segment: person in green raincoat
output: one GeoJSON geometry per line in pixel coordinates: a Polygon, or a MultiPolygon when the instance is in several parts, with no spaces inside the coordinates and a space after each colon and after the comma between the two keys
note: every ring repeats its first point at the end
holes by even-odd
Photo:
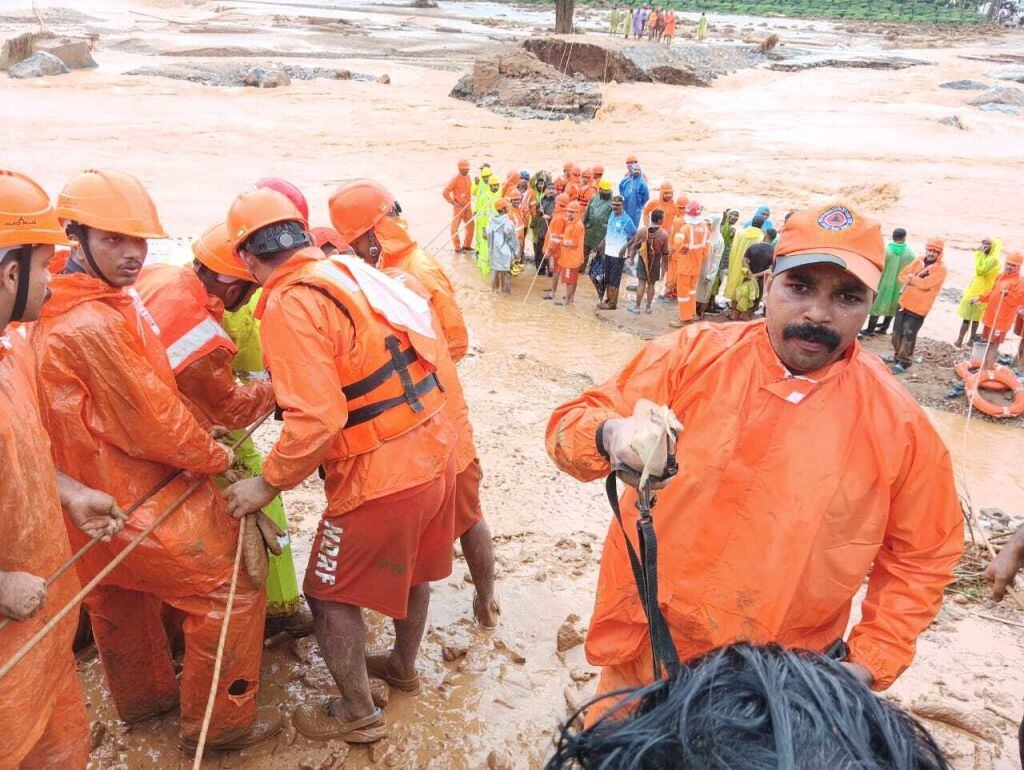
{"type": "Polygon", "coordinates": [[[896,228],[892,234],[892,240],[886,249],[883,269],[876,298],[871,308],[867,325],[859,336],[864,337],[888,333],[889,327],[898,309],[899,300],[903,287],[899,279],[901,271],[915,260],[915,255],[906,242],[907,232],[902,228],[896,228]]]}
{"type": "Polygon", "coordinates": [[[765,217],[757,214],[751,221],[749,225],[735,231],[730,248],[725,296],[733,302],[734,310],[737,297],[736,293],[740,283],[743,279],[742,270],[746,265],[745,255],[749,246],[763,241],[765,217]]]}
{"type": "Polygon", "coordinates": [[[621,24],[621,12],[618,6],[614,5],[610,13],[609,22],[609,32],[613,35],[619,32],[621,24]]]}
{"type": "Polygon", "coordinates": [[[705,12],[702,12],[698,23],[697,32],[697,39],[701,41],[705,40],[708,28],[708,20],[705,12]]]}
{"type": "Polygon", "coordinates": [[[954,346],[959,349],[963,347],[965,336],[971,341],[976,337],[979,324],[984,315],[987,304],[982,302],[972,303],[971,299],[988,294],[992,289],[1001,272],[1000,257],[1002,246],[1001,240],[987,238],[982,241],[979,249],[974,252],[974,273],[971,281],[965,291],[957,313],[963,321],[954,346]]]}
{"type": "Polygon", "coordinates": [[[490,264],[488,246],[487,227],[494,212],[494,203],[501,197],[500,192],[501,180],[493,173],[487,177],[487,184],[481,184],[474,200],[475,230],[477,257],[477,265],[483,275],[490,275],[490,264]]]}
{"type": "MultiPolygon", "coordinates": [[[[267,632],[287,631],[293,638],[312,634],[312,617],[300,594],[289,539],[280,556],[269,555],[269,568],[267,580],[267,603],[266,622],[267,632]]],[[[232,367],[237,377],[243,381],[266,378],[259,334],[259,322],[253,315],[263,289],[254,293],[250,301],[234,312],[225,312],[222,325],[239,350],[232,360],[232,367]]],[[[253,476],[262,474],[263,458],[249,437],[235,452],[234,466],[253,476]]],[[[288,525],[282,500],[279,495],[262,510],[286,533],[288,525]]],[[[237,440],[244,431],[232,431],[232,438],[237,440]]]]}

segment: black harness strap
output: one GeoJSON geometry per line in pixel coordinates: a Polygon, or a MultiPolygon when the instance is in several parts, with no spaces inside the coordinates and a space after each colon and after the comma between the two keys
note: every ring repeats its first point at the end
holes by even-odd
{"type": "Polygon", "coordinates": [[[638,554],[626,532],[619,507],[615,472],[613,471],[606,479],[606,490],[610,505],[622,532],[638,592],[648,623],[655,676],[666,674],[679,663],[679,656],[658,600],[657,551],[657,541],[651,514],[652,502],[649,485],[638,493],[637,506],[640,512],[637,524],[638,543],[642,557],[638,554]]]}
{"type": "Polygon", "coordinates": [[[98,278],[109,285],[114,286],[111,282],[100,269],[94,259],[88,240],[88,232],[86,226],[76,223],[67,226],[67,232],[76,239],[81,250],[90,267],[98,278]]]}
{"type": "MultiPolygon", "coordinates": [[[[411,405],[408,392],[400,396],[373,403],[350,411],[344,428],[349,428],[369,421],[391,409],[406,404],[411,405]]],[[[418,397],[428,393],[435,388],[440,388],[440,384],[434,373],[430,373],[414,386],[410,377],[409,380],[412,390],[415,394],[418,409],[413,406],[413,411],[422,411],[424,407],[418,397]]]]}
{"type": "Polygon", "coordinates": [[[406,402],[414,413],[423,412],[424,407],[419,397],[418,385],[414,385],[413,380],[403,357],[399,340],[394,335],[389,335],[385,340],[385,344],[392,358],[392,362],[401,382],[406,402]]]}
{"type": "Polygon", "coordinates": [[[21,321],[26,308],[31,279],[30,273],[32,265],[31,259],[33,248],[30,244],[18,247],[12,255],[18,266],[18,282],[10,321],[21,321]]]}
{"type": "MultiPolygon", "coordinates": [[[[367,395],[385,382],[396,372],[396,363],[393,357],[392,359],[370,374],[358,381],[342,388],[344,395],[350,400],[367,395]]],[[[417,355],[415,349],[411,347],[398,353],[403,366],[407,366],[417,360],[417,355]]]]}

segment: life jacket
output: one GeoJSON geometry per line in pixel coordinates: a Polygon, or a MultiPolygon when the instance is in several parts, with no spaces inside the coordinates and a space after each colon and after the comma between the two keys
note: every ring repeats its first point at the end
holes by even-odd
{"type": "Polygon", "coordinates": [[[223,348],[233,356],[238,349],[216,319],[223,314],[223,304],[207,292],[191,267],[160,264],[145,267],[134,285],[146,308],[155,320],[173,372],[178,375],[194,362],[203,358],[219,348],[223,348]]]}
{"type": "Polygon", "coordinates": [[[432,332],[429,304],[383,275],[365,289],[374,291],[373,303],[360,283],[366,275],[355,276],[346,261],[357,258],[340,256],[311,263],[299,271],[293,282],[310,287],[327,297],[348,317],[354,329],[355,343],[352,349],[340,355],[335,363],[348,405],[348,419],[331,453],[332,459],[366,453],[424,423],[440,411],[446,402],[443,389],[435,373],[441,343],[432,332]],[[420,325],[423,319],[411,317],[402,292],[406,292],[425,307],[426,328],[420,325]]]}

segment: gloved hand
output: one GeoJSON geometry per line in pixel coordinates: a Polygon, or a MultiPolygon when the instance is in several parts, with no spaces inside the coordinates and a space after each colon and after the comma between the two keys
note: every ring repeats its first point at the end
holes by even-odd
{"type": "Polygon", "coordinates": [[[45,601],[47,591],[45,579],[36,576],[26,572],[0,572],[0,613],[16,620],[22,620],[33,617],[42,607],[45,601]]]}
{"type": "Polygon", "coordinates": [[[670,458],[674,459],[676,441],[678,433],[683,427],[669,407],[642,399],[636,404],[632,417],[612,419],[605,423],[602,433],[602,441],[612,468],[623,482],[638,488],[650,479],[652,489],[662,488],[675,472],[670,472],[670,458]]]}

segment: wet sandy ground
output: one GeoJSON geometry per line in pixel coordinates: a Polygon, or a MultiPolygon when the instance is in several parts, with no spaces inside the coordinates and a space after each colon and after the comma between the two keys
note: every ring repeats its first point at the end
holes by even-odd
{"type": "MultiPolygon", "coordinates": [[[[446,208],[438,192],[461,155],[506,170],[602,162],[614,178],[627,152],[637,152],[654,182],[665,176],[715,210],[734,205],[748,211],[764,200],[781,212],[840,192],[893,227],[906,226],[916,247],[933,232],[947,236],[952,286],[966,283],[971,247],[987,234],[1024,248],[1020,217],[1006,206],[1024,170],[1020,120],[963,107],[964,94],[935,88],[943,80],[980,77],[991,65],[959,57],[990,52],[991,45],[905,50],[935,64],[900,72],[819,70],[791,75],[751,69],[720,79],[712,90],[609,83],[598,119],[581,125],[506,119],[446,97],[457,76],[435,57],[415,65],[415,49],[392,58],[347,58],[341,66],[392,77],[392,84],[314,81],[275,91],[224,89],[119,74],[156,57],[100,48],[98,70],[38,81],[4,81],[4,94],[19,106],[3,121],[4,163],[28,172],[54,192],[81,167],[112,166],[134,172],[149,184],[167,229],[179,237],[197,234],[224,215],[233,195],[260,176],[277,173],[296,181],[309,196],[315,225],[326,223],[326,198],[340,180],[363,175],[385,180],[402,200],[415,235],[451,269],[470,325],[475,351],[461,366],[485,471],[484,508],[495,534],[505,621],[496,633],[478,632],[470,622],[471,587],[461,558],[451,578],[435,587],[430,628],[420,660],[426,688],[416,699],[396,693],[387,711],[393,735],[373,750],[317,745],[288,732],[278,740],[246,753],[209,757],[204,767],[329,767],[352,766],[475,768],[507,757],[515,768],[537,767],[548,753],[553,727],[594,686],[580,647],[558,654],[556,632],[570,613],[589,618],[600,546],[609,518],[601,486],[578,484],[557,474],[543,451],[543,429],[552,406],[612,374],[656,329],[620,329],[596,319],[585,286],[573,312],[542,302],[527,270],[510,298],[492,298],[466,259],[447,252],[446,208]],[[971,129],[964,133],[938,125],[935,119],[956,112],[971,129]]],[[[978,617],[977,612],[1023,620],[1021,614],[973,603],[948,603],[936,625],[921,638],[918,660],[891,691],[909,708],[932,699],[978,720],[950,728],[928,721],[960,768],[1013,768],[1014,724],[1023,704],[1021,629],[978,617]]],[[[972,421],[964,443],[964,420],[955,414],[934,414],[976,507],[994,505],[1024,517],[1019,429],[972,421]]],[[[92,717],[104,723],[93,767],[187,767],[177,748],[175,715],[124,731],[105,696],[98,663],[82,661],[92,717]]],[[[284,710],[331,687],[324,666],[307,643],[267,651],[260,699],[284,710]]],[[[323,502],[318,484],[313,479],[285,495],[301,571],[323,502]]],[[[950,338],[956,324],[953,304],[940,304],[924,328],[931,337],[950,338]]],[[[375,622],[371,642],[386,646],[386,623],[375,622]]],[[[847,41],[868,50],[883,44],[878,36],[847,41]]],[[[147,32],[143,25],[133,35],[174,38],[168,29],[147,32]]],[[[144,10],[164,16],[186,13],[165,5],[144,10]]],[[[273,425],[258,436],[264,447],[273,441],[273,425]]],[[[278,46],[288,46],[289,30],[280,28],[278,46]]],[[[172,257],[186,259],[186,246],[177,244],[172,257]]],[[[1020,37],[996,44],[1021,49],[1020,37]]]]}

